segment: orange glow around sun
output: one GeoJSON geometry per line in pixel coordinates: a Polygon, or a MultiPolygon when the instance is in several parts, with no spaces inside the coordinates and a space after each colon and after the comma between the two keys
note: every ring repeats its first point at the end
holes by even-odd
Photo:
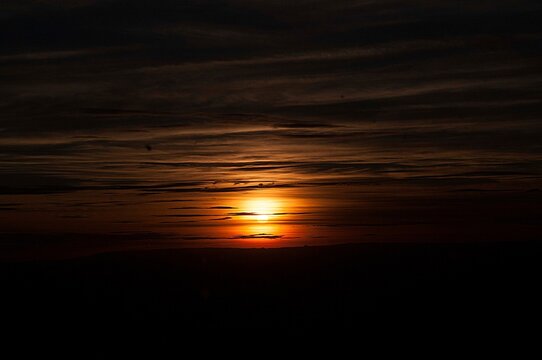
{"type": "Polygon", "coordinates": [[[256,220],[259,222],[266,222],[272,219],[278,212],[280,207],[278,201],[273,199],[260,198],[262,199],[252,199],[246,200],[243,206],[243,211],[247,214],[244,219],[251,220],[256,220]]]}

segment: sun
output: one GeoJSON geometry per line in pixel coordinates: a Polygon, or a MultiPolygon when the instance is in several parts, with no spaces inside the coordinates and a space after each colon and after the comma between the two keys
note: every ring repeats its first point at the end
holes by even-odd
{"type": "Polygon", "coordinates": [[[272,216],[276,213],[278,208],[278,204],[276,200],[270,199],[252,199],[246,201],[245,206],[246,211],[251,214],[252,219],[255,219],[259,222],[266,222],[270,220],[272,216]]]}

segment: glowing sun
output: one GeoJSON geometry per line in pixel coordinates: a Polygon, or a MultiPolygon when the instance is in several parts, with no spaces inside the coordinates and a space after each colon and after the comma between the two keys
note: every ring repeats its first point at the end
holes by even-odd
{"type": "Polygon", "coordinates": [[[252,219],[256,218],[255,219],[260,222],[264,222],[269,221],[273,214],[277,212],[278,206],[277,201],[270,199],[251,199],[246,202],[245,207],[247,212],[251,213],[252,219]]]}

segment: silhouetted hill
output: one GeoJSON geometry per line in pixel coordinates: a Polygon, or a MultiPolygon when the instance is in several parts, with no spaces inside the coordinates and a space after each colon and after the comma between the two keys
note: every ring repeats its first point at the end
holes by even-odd
{"type": "MultiPolygon", "coordinates": [[[[4,324],[21,329],[22,339],[50,339],[87,333],[91,329],[99,329],[97,345],[155,339],[175,342],[187,334],[203,338],[278,334],[282,337],[316,335],[329,337],[386,334],[416,331],[447,334],[470,332],[512,334],[537,326],[539,319],[539,282],[541,246],[537,243],[480,243],[476,244],[367,244],[318,247],[263,249],[188,249],[104,254],[70,260],[3,264],[2,269],[4,324]]],[[[80,340],[90,340],[81,334],[80,340]]]]}

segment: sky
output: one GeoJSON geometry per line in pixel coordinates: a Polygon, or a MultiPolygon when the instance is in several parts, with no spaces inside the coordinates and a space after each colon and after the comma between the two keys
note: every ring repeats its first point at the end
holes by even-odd
{"type": "Polygon", "coordinates": [[[542,2],[533,0],[462,1],[396,0],[297,0],[152,1],[130,0],[9,0],[0,2],[0,246],[5,254],[39,256],[159,247],[270,247],[362,242],[512,241],[540,239],[542,156],[542,2]]]}

